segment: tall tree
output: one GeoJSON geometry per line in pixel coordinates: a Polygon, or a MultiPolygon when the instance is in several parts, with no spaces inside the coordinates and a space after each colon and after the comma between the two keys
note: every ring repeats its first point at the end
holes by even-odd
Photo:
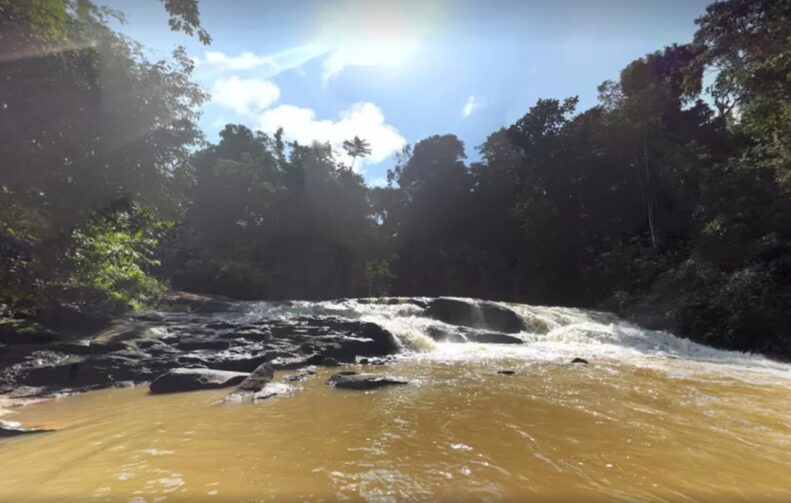
{"type": "Polygon", "coordinates": [[[369,142],[356,136],[351,140],[345,140],[342,145],[342,147],[348,156],[352,157],[352,163],[349,169],[353,170],[357,158],[364,158],[370,155],[372,152],[369,142]]]}

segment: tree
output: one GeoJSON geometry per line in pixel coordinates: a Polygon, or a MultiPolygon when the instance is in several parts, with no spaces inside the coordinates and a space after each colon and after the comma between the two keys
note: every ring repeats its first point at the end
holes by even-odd
{"type": "Polygon", "coordinates": [[[352,157],[352,163],[349,169],[353,170],[355,162],[357,158],[364,158],[370,155],[372,152],[369,142],[356,136],[351,140],[346,140],[343,142],[342,147],[348,156],[352,157]]]}
{"type": "MultiPolygon", "coordinates": [[[[5,138],[0,149],[4,164],[0,181],[0,235],[25,243],[23,286],[14,282],[13,291],[6,290],[4,281],[0,286],[0,302],[9,300],[17,308],[32,312],[48,302],[57,302],[91,290],[84,298],[116,298],[121,309],[135,306],[141,287],[154,285],[148,275],[155,265],[148,253],[161,220],[178,218],[186,208],[183,190],[189,179],[191,150],[203,139],[196,123],[199,106],[207,99],[204,93],[189,80],[193,65],[182,48],[175,50],[171,61],[148,61],[139,45],[109,28],[109,21],[122,18],[119,12],[97,6],[86,0],[53,0],[45,2],[20,2],[0,0],[0,102],[3,106],[0,134],[5,138]],[[123,261],[124,250],[137,267],[123,261]],[[78,257],[91,256],[90,262],[78,257]]],[[[200,31],[195,0],[165,2],[170,15],[182,19],[174,28],[200,31]]]]}

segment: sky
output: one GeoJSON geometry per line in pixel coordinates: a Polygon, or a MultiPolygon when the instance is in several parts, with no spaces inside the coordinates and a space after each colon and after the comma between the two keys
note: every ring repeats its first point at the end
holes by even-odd
{"type": "Polygon", "coordinates": [[[200,0],[201,22],[214,40],[206,47],[195,38],[169,30],[164,6],[157,0],[96,0],[125,13],[126,23],[115,28],[144,45],[150,58],[167,58],[174,47],[183,44],[197,65],[193,79],[213,96],[204,109],[199,123],[210,141],[215,141],[226,123],[238,123],[270,133],[283,126],[285,137],[304,143],[329,141],[341,154],[340,143],[357,135],[367,140],[373,149],[370,157],[354,164],[369,185],[384,185],[387,170],[395,165],[394,153],[432,134],[455,134],[464,142],[469,160],[478,159],[476,147],[491,133],[520,119],[539,98],[580,97],[579,111],[596,105],[597,85],[608,79],[617,80],[621,69],[631,61],[670,44],[690,42],[695,30],[694,19],[702,15],[709,0],[491,0],[487,1],[437,0],[410,1],[350,0],[331,1],[311,0],[200,0]]]}

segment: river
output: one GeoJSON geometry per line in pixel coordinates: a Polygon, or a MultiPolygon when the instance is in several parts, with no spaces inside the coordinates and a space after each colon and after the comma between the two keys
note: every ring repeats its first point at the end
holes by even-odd
{"type": "Polygon", "coordinates": [[[555,500],[570,501],[720,501],[791,500],[791,367],[759,357],[710,349],[660,332],[646,331],[599,313],[569,309],[508,305],[536,329],[519,334],[525,344],[437,343],[421,335],[433,323],[408,306],[380,307],[345,301],[332,303],[303,303],[284,308],[264,303],[250,304],[240,316],[255,318],[317,311],[376,321],[398,336],[406,350],[393,362],[379,367],[349,366],[350,370],[383,373],[410,381],[409,385],[362,392],[331,388],[324,383],[337,369],[319,368],[316,377],[295,384],[292,393],[256,404],[223,402],[228,389],[150,396],[145,386],[95,391],[29,405],[3,418],[61,431],[0,441],[0,501],[58,501],[84,499],[95,501],[465,501],[555,500]],[[584,357],[590,364],[570,364],[572,357],[584,357]]]}

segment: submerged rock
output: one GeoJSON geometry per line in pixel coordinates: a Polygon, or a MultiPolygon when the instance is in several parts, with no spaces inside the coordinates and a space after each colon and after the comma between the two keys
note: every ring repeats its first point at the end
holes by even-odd
{"type": "Polygon", "coordinates": [[[284,383],[269,382],[260,390],[252,395],[253,402],[258,402],[272,398],[289,394],[295,391],[293,387],[284,383]]]}
{"type": "Polygon", "coordinates": [[[177,368],[159,376],[151,383],[149,388],[151,393],[156,394],[211,389],[215,389],[232,386],[239,384],[249,376],[245,373],[204,369],[177,368]]]}
{"type": "Polygon", "coordinates": [[[22,435],[51,432],[56,431],[51,429],[29,428],[23,427],[20,423],[0,420],[0,438],[4,438],[22,435]]]}
{"type": "Polygon", "coordinates": [[[282,382],[287,382],[291,383],[301,381],[315,376],[316,372],[315,367],[310,366],[305,368],[301,369],[295,373],[287,376],[282,379],[282,382]]]}
{"type": "Polygon", "coordinates": [[[388,386],[410,384],[406,381],[397,379],[393,377],[385,375],[369,374],[359,374],[355,372],[344,372],[333,375],[326,383],[337,388],[357,390],[368,390],[388,386]]]}
{"type": "Polygon", "coordinates": [[[517,373],[513,370],[498,370],[497,373],[499,375],[508,376],[512,376],[516,374],[517,373]]]}
{"type": "Polygon", "coordinates": [[[521,318],[514,312],[493,302],[481,301],[470,302],[465,300],[441,297],[431,301],[426,313],[430,317],[449,324],[466,326],[473,328],[486,328],[508,333],[518,333],[524,328],[521,318]]]}
{"type": "Polygon", "coordinates": [[[588,360],[582,358],[576,357],[570,362],[573,364],[582,364],[586,365],[589,364],[588,360]]]}

